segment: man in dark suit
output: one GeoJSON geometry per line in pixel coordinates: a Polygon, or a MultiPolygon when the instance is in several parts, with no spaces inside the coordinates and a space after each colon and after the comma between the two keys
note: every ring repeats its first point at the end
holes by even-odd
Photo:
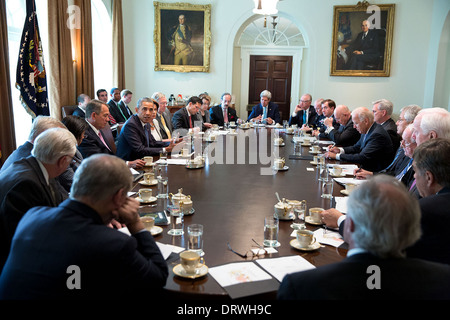
{"type": "Polygon", "coordinates": [[[360,164],[362,169],[374,172],[377,172],[387,167],[392,161],[394,156],[394,152],[391,139],[388,134],[381,126],[374,122],[374,117],[372,111],[364,107],[356,108],[352,113],[352,119],[355,127],[362,136],[355,145],[347,147],[334,147],[329,149],[325,156],[331,159],[335,159],[352,163],[360,164]]]}
{"type": "Polygon", "coordinates": [[[393,110],[393,103],[385,99],[381,99],[373,102],[373,108],[372,108],[374,115],[374,121],[382,126],[388,133],[391,138],[393,144],[394,150],[397,150],[400,145],[401,136],[398,132],[396,123],[391,117],[393,110]]]}
{"type": "Polygon", "coordinates": [[[38,135],[48,129],[53,128],[65,128],[64,124],[60,121],[52,117],[48,116],[37,116],[33,121],[31,129],[27,141],[16,149],[5,161],[3,165],[0,169],[0,173],[7,169],[10,165],[19,160],[27,157],[31,155],[31,151],[33,147],[34,142],[38,135]]]}
{"type": "Polygon", "coordinates": [[[63,200],[58,190],[58,184],[55,179],[67,169],[76,151],[76,139],[67,129],[57,128],[50,128],[41,133],[36,139],[30,156],[15,162],[0,174],[0,268],[2,267],[8,254],[12,238],[16,229],[16,227],[22,217],[30,208],[41,205],[50,206],[56,206],[63,200]]]}
{"type": "Polygon", "coordinates": [[[151,131],[153,127],[153,121],[156,117],[158,105],[157,102],[150,98],[144,97],[139,100],[136,109],[136,113],[127,120],[122,129],[118,139],[117,150],[117,156],[125,160],[130,161],[141,159],[146,156],[159,155],[161,151],[171,152],[174,146],[173,141],[169,142],[157,141],[153,138],[151,131]]]}
{"type": "Polygon", "coordinates": [[[368,20],[364,20],[361,24],[362,32],[360,32],[352,43],[345,49],[349,59],[346,65],[346,68],[352,70],[365,70],[368,63],[373,63],[378,61],[380,54],[380,48],[379,37],[377,31],[378,30],[370,29],[370,24],[368,20]]]}
{"type": "Polygon", "coordinates": [[[158,109],[156,119],[158,121],[162,138],[163,139],[171,139],[173,130],[172,122],[171,120],[172,116],[167,106],[167,99],[163,93],[159,92],[156,92],[150,97],[158,103],[158,109]]]}
{"type": "Polygon", "coordinates": [[[125,89],[121,91],[121,99],[118,103],[118,106],[121,112],[121,114],[123,114],[125,119],[127,120],[133,113],[129,107],[129,105],[132,99],[133,94],[130,90],[126,89],[125,89]]]}
{"type": "Polygon", "coordinates": [[[114,147],[107,140],[102,132],[109,120],[109,110],[107,105],[100,101],[94,99],[87,104],[86,111],[87,116],[86,120],[89,125],[85,132],[85,137],[78,148],[83,157],[86,158],[94,154],[103,153],[114,155],[114,147]]]}
{"type": "MultiPolygon", "coordinates": [[[[401,146],[397,152],[394,159],[390,165],[384,169],[378,172],[393,176],[397,178],[398,180],[403,182],[405,186],[409,186],[414,178],[414,171],[412,166],[413,158],[413,153],[417,145],[415,141],[411,138],[414,130],[411,124],[403,130],[403,135],[401,143],[401,146]]],[[[358,169],[355,173],[355,177],[358,179],[366,179],[371,177],[375,173],[362,169],[358,169]]]]}
{"type": "Polygon", "coordinates": [[[121,91],[117,88],[112,88],[110,92],[111,99],[109,100],[107,104],[109,109],[109,112],[112,117],[116,123],[123,123],[127,120],[126,113],[119,107],[119,103],[121,99],[120,95],[121,91]]]}
{"type": "Polygon", "coordinates": [[[350,247],[347,256],[343,261],[310,270],[287,275],[283,279],[278,292],[278,299],[310,300],[339,299],[371,299],[450,299],[450,266],[418,259],[405,258],[404,250],[420,238],[420,209],[417,200],[410,195],[404,186],[392,177],[384,175],[379,175],[362,184],[352,192],[348,200],[348,210],[344,233],[344,238],[350,247]]]}
{"type": "Polygon", "coordinates": [[[272,97],[271,92],[265,90],[260,93],[260,103],[253,107],[252,111],[247,120],[248,121],[260,121],[265,124],[274,125],[277,123],[281,124],[281,119],[278,105],[270,101],[272,97]]]}
{"type": "Polygon", "coordinates": [[[140,219],[138,200],[127,197],[127,192],[132,188],[132,175],[122,159],[108,155],[94,155],[82,163],[76,172],[70,198],[55,208],[40,206],[29,210],[18,225],[11,252],[0,279],[0,299],[120,299],[157,297],[165,284],[168,274],[168,267],[150,232],[146,231],[140,219]],[[114,219],[118,219],[125,225],[131,236],[107,226],[114,219]]]}
{"type": "Polygon", "coordinates": [[[413,164],[415,172],[416,184],[418,191],[422,197],[419,201],[422,213],[421,221],[422,231],[422,236],[413,246],[407,249],[407,256],[413,257],[450,264],[450,240],[444,226],[450,225],[450,165],[448,157],[450,153],[450,139],[437,138],[429,140],[419,145],[414,152],[413,158],[414,160],[413,164]]]}
{"type": "Polygon", "coordinates": [[[77,99],[78,106],[77,107],[72,114],[72,115],[80,117],[84,119],[85,117],[85,112],[87,103],[92,99],[87,95],[85,94],[80,94],[77,99]]]}
{"type": "Polygon", "coordinates": [[[213,107],[209,109],[210,115],[210,124],[216,124],[223,127],[225,123],[228,123],[234,121],[235,123],[238,119],[236,112],[236,110],[230,107],[231,102],[232,98],[230,93],[224,93],[221,97],[221,104],[213,107]]]}
{"type": "Polygon", "coordinates": [[[334,113],[336,121],[339,125],[338,130],[329,122],[327,122],[327,128],[323,131],[325,132],[319,136],[326,138],[335,142],[337,146],[345,147],[353,145],[357,143],[360,138],[360,133],[354,128],[350,110],[347,106],[343,105],[338,105],[336,108],[334,113]]]}
{"type": "Polygon", "coordinates": [[[201,99],[196,96],[189,97],[189,99],[186,107],[180,109],[172,115],[172,123],[174,130],[178,130],[181,136],[186,135],[189,129],[200,128],[200,130],[204,130],[213,126],[209,123],[203,123],[203,122],[199,115],[199,111],[202,103],[201,99]]]}
{"type": "Polygon", "coordinates": [[[328,138],[325,131],[328,130],[326,129],[332,127],[337,130],[338,130],[340,126],[335,117],[334,114],[336,107],[336,105],[334,101],[330,99],[324,99],[322,102],[322,113],[324,117],[323,124],[323,126],[318,129],[313,131],[312,135],[317,137],[324,138],[328,138]]]}
{"type": "Polygon", "coordinates": [[[298,105],[295,108],[289,119],[289,127],[296,124],[300,128],[303,126],[313,126],[315,122],[317,115],[314,106],[311,105],[312,100],[312,96],[307,93],[302,95],[298,105]]]}

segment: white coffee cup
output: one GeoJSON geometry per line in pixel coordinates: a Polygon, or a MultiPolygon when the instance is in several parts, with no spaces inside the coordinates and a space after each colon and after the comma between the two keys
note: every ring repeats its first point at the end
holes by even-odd
{"type": "Polygon", "coordinates": [[[321,222],[321,218],[320,213],[325,210],[322,208],[314,207],[309,209],[309,212],[311,220],[316,223],[320,223],[321,222]]]}
{"type": "Polygon", "coordinates": [[[187,274],[194,274],[198,271],[197,270],[204,266],[204,259],[196,252],[187,250],[180,253],[181,264],[182,266],[185,270],[187,274]]]}
{"type": "Polygon", "coordinates": [[[139,190],[139,196],[141,200],[145,201],[149,201],[151,199],[152,195],[152,189],[145,189],[143,188],[139,190]]]}
{"type": "Polygon", "coordinates": [[[349,183],[347,183],[346,185],[345,183],[345,187],[348,192],[349,193],[353,191],[357,186],[357,184],[349,183]]]}
{"type": "Polygon", "coordinates": [[[319,152],[320,150],[320,146],[316,145],[313,145],[312,147],[312,151],[315,152],[319,152]]]}
{"type": "Polygon", "coordinates": [[[276,214],[279,218],[286,219],[288,218],[293,208],[293,205],[289,203],[285,203],[280,201],[276,205],[275,203],[274,209],[276,214]]]}
{"type": "Polygon", "coordinates": [[[148,173],[144,173],[144,182],[148,184],[152,183],[154,179],[154,173],[152,172],[146,172],[148,173]]]}
{"type": "Polygon", "coordinates": [[[316,239],[313,232],[308,230],[300,229],[301,230],[297,230],[296,235],[297,240],[300,246],[300,247],[304,248],[308,247],[312,245],[316,242],[316,239]]]}
{"type": "Polygon", "coordinates": [[[277,158],[279,159],[275,159],[274,164],[275,168],[278,169],[283,169],[285,165],[285,159],[283,158],[277,158]]]}
{"type": "Polygon", "coordinates": [[[150,216],[144,216],[140,218],[140,219],[144,226],[146,230],[151,231],[155,224],[155,218],[150,216]]]}
{"type": "Polygon", "coordinates": [[[153,161],[153,157],[149,156],[146,156],[142,159],[145,161],[145,165],[150,166],[148,165],[152,165],[153,161]]]}

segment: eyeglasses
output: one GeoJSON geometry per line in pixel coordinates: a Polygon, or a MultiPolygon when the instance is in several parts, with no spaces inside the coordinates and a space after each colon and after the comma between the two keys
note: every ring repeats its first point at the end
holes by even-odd
{"type": "Polygon", "coordinates": [[[268,254],[268,253],[264,247],[260,245],[253,239],[251,240],[257,245],[255,246],[259,248],[256,253],[252,250],[247,251],[245,254],[242,254],[237,252],[232,249],[230,244],[227,242],[228,249],[232,252],[245,259],[248,257],[254,258],[255,257],[262,255],[268,254]]]}

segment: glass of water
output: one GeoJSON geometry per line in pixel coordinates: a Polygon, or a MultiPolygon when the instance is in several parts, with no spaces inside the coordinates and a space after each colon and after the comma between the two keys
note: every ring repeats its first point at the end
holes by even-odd
{"type": "Polygon", "coordinates": [[[278,247],[280,244],[278,241],[279,222],[278,219],[273,216],[267,216],[269,217],[265,217],[264,224],[264,246],[274,247],[278,247]]]}
{"type": "Polygon", "coordinates": [[[183,235],[184,233],[184,224],[183,213],[179,206],[168,206],[168,210],[170,214],[170,224],[171,228],[168,232],[169,235],[177,236],[179,235],[183,235]]]}
{"type": "Polygon", "coordinates": [[[330,179],[322,181],[322,193],[321,197],[324,198],[328,199],[332,199],[333,189],[333,179],[330,179]]]}
{"type": "Polygon", "coordinates": [[[160,153],[160,159],[159,164],[162,166],[167,166],[167,151],[163,150],[160,153]]]}
{"type": "Polygon", "coordinates": [[[160,176],[157,177],[158,185],[158,193],[157,198],[168,198],[168,177],[160,176]]]}
{"type": "Polygon", "coordinates": [[[187,227],[188,237],[187,246],[187,250],[193,251],[197,252],[200,256],[204,255],[203,246],[203,225],[199,224],[192,224],[187,227]]]}

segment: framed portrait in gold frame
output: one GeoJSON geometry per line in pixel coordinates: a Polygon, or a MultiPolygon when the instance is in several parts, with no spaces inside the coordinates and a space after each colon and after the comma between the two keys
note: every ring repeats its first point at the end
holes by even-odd
{"type": "Polygon", "coordinates": [[[211,10],[211,5],[197,5],[185,3],[163,3],[154,1],[155,17],[154,41],[155,45],[155,71],[196,72],[209,72],[210,68],[210,56],[211,34],[210,30],[211,10]]]}
{"type": "Polygon", "coordinates": [[[390,77],[390,70],[393,36],[395,4],[371,5],[366,1],[361,1],[356,5],[350,6],[340,5],[334,7],[334,18],[332,44],[332,53],[330,73],[331,76],[354,76],[377,77],[390,77]]]}

